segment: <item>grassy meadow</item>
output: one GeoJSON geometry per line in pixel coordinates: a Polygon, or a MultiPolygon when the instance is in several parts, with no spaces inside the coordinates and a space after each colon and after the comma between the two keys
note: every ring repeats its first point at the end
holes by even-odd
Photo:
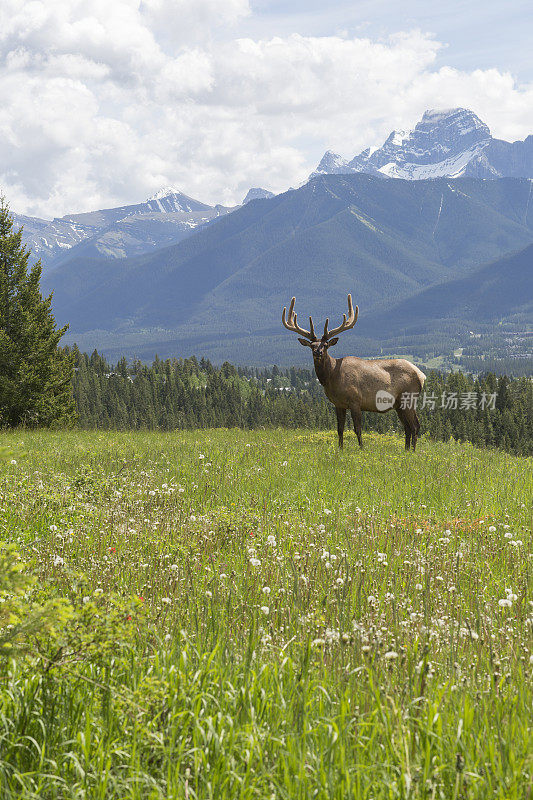
{"type": "Polygon", "coordinates": [[[400,437],[365,434],[365,451],[359,452],[352,432],[339,453],[334,432],[212,430],[174,433],[14,432],[0,435],[10,455],[0,463],[0,540],[13,543],[37,581],[31,592],[41,603],[63,595],[72,613],[50,632],[29,634],[25,652],[0,660],[0,798],[51,800],[286,799],[391,800],[395,798],[523,800],[533,797],[533,652],[532,533],[533,460],[455,443],[419,442],[417,453],[405,453],[400,437]]]}

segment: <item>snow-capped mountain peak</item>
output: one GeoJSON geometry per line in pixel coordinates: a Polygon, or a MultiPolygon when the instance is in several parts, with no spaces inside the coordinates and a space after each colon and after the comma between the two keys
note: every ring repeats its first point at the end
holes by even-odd
{"type": "Polygon", "coordinates": [[[200,210],[208,207],[204,204],[200,203],[181,192],[178,188],[171,186],[164,186],[147,199],[145,204],[150,212],[160,212],[164,213],[183,212],[189,213],[200,210]]]}
{"type": "Polygon", "coordinates": [[[152,196],[148,197],[146,202],[149,202],[153,200],[157,200],[173,195],[182,195],[181,191],[177,188],[169,185],[161,187],[157,192],[155,192],[152,196]]]}
{"type": "Polygon", "coordinates": [[[333,174],[349,172],[348,165],[348,161],[341,156],[329,150],[328,149],[322,158],[316,170],[313,174],[313,176],[321,174],[333,174]]]}
{"type": "Polygon", "coordinates": [[[533,150],[531,136],[523,142],[508,143],[493,138],[487,125],[471,110],[459,107],[446,109],[427,109],[412,131],[393,131],[380,148],[368,148],[347,162],[329,151],[325,153],[316,171],[311,175],[359,172],[383,175],[387,177],[417,180],[442,177],[454,178],[467,175],[480,178],[492,178],[504,176],[521,177],[533,177],[533,150]]]}

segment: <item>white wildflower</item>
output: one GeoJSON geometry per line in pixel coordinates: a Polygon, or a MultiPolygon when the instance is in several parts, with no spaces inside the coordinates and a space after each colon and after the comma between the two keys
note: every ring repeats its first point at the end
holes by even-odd
{"type": "Polygon", "coordinates": [[[324,635],[325,641],[330,644],[338,642],[340,639],[340,635],[339,631],[335,629],[327,628],[324,635]]]}

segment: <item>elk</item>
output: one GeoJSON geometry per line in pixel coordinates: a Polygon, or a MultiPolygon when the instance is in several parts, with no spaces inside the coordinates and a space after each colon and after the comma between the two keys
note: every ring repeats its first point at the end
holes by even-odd
{"type": "Polygon", "coordinates": [[[348,294],[348,317],[344,313],[342,323],[332,330],[328,331],[329,319],[325,322],[323,335],[319,339],[315,334],[312,318],[309,316],[309,331],[297,324],[297,315],[294,309],[296,297],[292,298],[287,317],[285,306],[282,313],[282,323],[288,330],[298,333],[300,344],[311,348],[317,377],[327,397],[336,407],[339,447],[343,448],[343,436],[347,410],[350,410],[359,445],[363,448],[361,423],[363,411],[384,413],[394,408],[405,430],[405,448],[415,450],[420,425],[416,412],[416,400],[423,387],[426,376],[422,371],[405,359],[363,359],[353,356],[333,358],[327,350],[338,342],[338,334],[355,327],[358,315],[358,307],[353,308],[351,294],[348,294]]]}

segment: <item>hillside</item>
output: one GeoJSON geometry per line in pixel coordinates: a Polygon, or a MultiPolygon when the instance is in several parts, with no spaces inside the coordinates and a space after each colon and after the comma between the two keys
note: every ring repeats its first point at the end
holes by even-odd
{"type": "Polygon", "coordinates": [[[319,176],[300,188],[272,198],[252,201],[175,245],[141,257],[117,260],[90,258],[69,259],[46,278],[45,289],[54,289],[54,306],[59,322],[70,321],[69,341],[77,341],[85,350],[97,347],[113,357],[119,350],[144,356],[201,353],[218,360],[273,362],[295,353],[294,343],[279,324],[281,307],[296,293],[301,316],[312,312],[317,319],[343,312],[347,290],[351,290],[361,310],[361,321],[434,284],[464,276],[479,265],[528,246],[533,241],[533,215],[529,180],[509,179],[486,181],[472,179],[417,181],[390,180],[364,174],[319,176]]]}
{"type": "Polygon", "coordinates": [[[533,319],[533,244],[523,250],[505,256],[478,268],[464,276],[437,284],[418,293],[409,299],[396,304],[386,311],[374,315],[362,326],[367,335],[378,335],[380,331],[386,330],[389,337],[425,330],[435,331],[445,322],[455,321],[458,328],[466,329],[473,325],[477,329],[484,325],[494,325],[504,320],[519,322],[533,319]]]}

